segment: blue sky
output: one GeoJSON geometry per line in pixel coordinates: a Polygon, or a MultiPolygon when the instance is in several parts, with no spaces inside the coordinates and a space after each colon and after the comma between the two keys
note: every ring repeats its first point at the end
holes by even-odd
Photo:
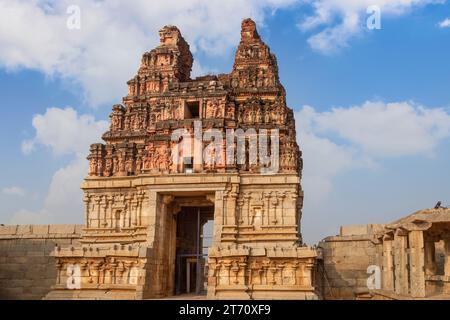
{"type": "Polygon", "coordinates": [[[313,243],[328,235],[336,234],[341,224],[386,223],[419,209],[432,206],[439,200],[450,204],[450,30],[445,21],[450,18],[450,3],[443,1],[367,1],[343,0],[297,1],[293,0],[229,1],[225,8],[217,1],[163,1],[151,6],[138,0],[131,5],[84,1],[0,1],[0,89],[3,113],[0,119],[1,148],[0,223],[82,223],[83,215],[79,186],[87,169],[84,159],[90,143],[97,142],[105,128],[111,107],[126,93],[126,82],[135,73],[142,53],[158,43],[157,30],[165,24],[175,23],[189,41],[196,60],[195,74],[230,71],[239,37],[240,19],[250,16],[256,20],[260,34],[277,56],[281,80],[287,91],[288,104],[296,113],[299,142],[305,157],[304,183],[305,195],[302,230],[307,242],[313,243]],[[381,30],[367,30],[366,6],[377,3],[381,10],[381,30]],[[81,10],[81,30],[68,30],[66,8],[75,3],[81,10]],[[319,19],[317,12],[326,12],[329,17],[319,19]],[[306,21],[316,21],[313,27],[306,27],[306,21]],[[348,17],[357,17],[356,22],[348,17]]]}

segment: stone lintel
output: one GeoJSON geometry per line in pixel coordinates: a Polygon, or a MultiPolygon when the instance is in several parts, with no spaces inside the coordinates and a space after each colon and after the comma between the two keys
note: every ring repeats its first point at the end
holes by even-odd
{"type": "Polygon", "coordinates": [[[239,175],[235,173],[214,174],[214,175],[197,173],[192,175],[186,174],[174,174],[166,176],[148,176],[144,175],[133,177],[110,177],[106,178],[98,177],[87,177],[82,185],[82,190],[94,189],[117,188],[126,188],[146,186],[164,186],[177,185],[183,188],[193,184],[198,188],[197,184],[224,184],[233,183],[243,185],[281,185],[285,186],[294,185],[298,185],[300,180],[298,174],[286,174],[282,173],[273,175],[245,174],[239,175]]]}

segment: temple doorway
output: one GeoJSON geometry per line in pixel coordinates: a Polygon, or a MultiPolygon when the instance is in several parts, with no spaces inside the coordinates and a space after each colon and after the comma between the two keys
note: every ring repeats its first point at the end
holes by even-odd
{"type": "Polygon", "coordinates": [[[202,295],[206,294],[208,267],[207,263],[208,259],[208,250],[212,243],[213,236],[214,206],[208,206],[206,207],[181,207],[181,211],[177,214],[176,240],[175,277],[175,291],[176,295],[185,294],[191,294],[202,295]]]}

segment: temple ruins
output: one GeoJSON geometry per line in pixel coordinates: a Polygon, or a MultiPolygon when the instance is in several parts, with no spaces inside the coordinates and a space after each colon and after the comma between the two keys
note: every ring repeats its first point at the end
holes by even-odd
{"type": "Polygon", "coordinates": [[[279,79],[276,57],[262,40],[252,19],[242,21],[241,39],[236,51],[234,64],[230,73],[191,78],[193,59],[188,44],[176,26],[165,26],[159,31],[160,45],[143,54],[138,72],[128,83],[128,92],[121,103],[112,107],[110,128],[102,137],[104,143],[92,144],[88,158],[89,171],[82,185],[85,214],[83,225],[0,225],[0,299],[152,299],[197,296],[212,299],[450,299],[450,209],[439,207],[423,210],[389,224],[376,224],[342,227],[339,235],[327,237],[316,246],[308,247],[302,242],[301,225],[303,200],[302,177],[302,153],[297,143],[293,110],[286,105],[286,93],[279,79]]]}

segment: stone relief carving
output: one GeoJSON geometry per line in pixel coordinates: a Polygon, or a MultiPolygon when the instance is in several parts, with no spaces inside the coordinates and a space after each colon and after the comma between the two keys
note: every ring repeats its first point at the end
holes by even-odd
{"type": "Polygon", "coordinates": [[[139,277],[139,271],[143,269],[144,264],[142,259],[122,257],[107,257],[105,258],[85,258],[81,261],[68,258],[58,258],[56,263],[57,273],[57,285],[62,285],[74,289],[79,289],[89,287],[93,287],[97,285],[125,285],[136,286],[140,280],[139,277]],[[79,269],[79,274],[73,272],[74,269],[79,269]]]}
{"type": "Polygon", "coordinates": [[[117,232],[123,232],[142,225],[142,212],[144,205],[145,191],[131,191],[127,193],[116,193],[112,192],[101,194],[92,194],[86,193],[84,197],[86,216],[86,224],[88,228],[107,229],[117,232]]]}
{"type": "Polygon", "coordinates": [[[294,191],[270,191],[262,192],[253,190],[249,191],[241,192],[237,200],[237,205],[238,221],[240,225],[253,227],[257,230],[261,228],[261,226],[274,226],[283,224],[284,216],[286,213],[286,206],[295,211],[297,210],[297,200],[298,198],[294,191]]]}
{"type": "Polygon", "coordinates": [[[295,286],[308,288],[312,286],[312,271],[314,263],[312,259],[301,261],[291,258],[270,259],[266,257],[257,258],[255,257],[221,257],[219,258],[213,257],[209,259],[209,278],[214,280],[213,285],[217,287],[233,285],[258,286],[295,286]]]}

